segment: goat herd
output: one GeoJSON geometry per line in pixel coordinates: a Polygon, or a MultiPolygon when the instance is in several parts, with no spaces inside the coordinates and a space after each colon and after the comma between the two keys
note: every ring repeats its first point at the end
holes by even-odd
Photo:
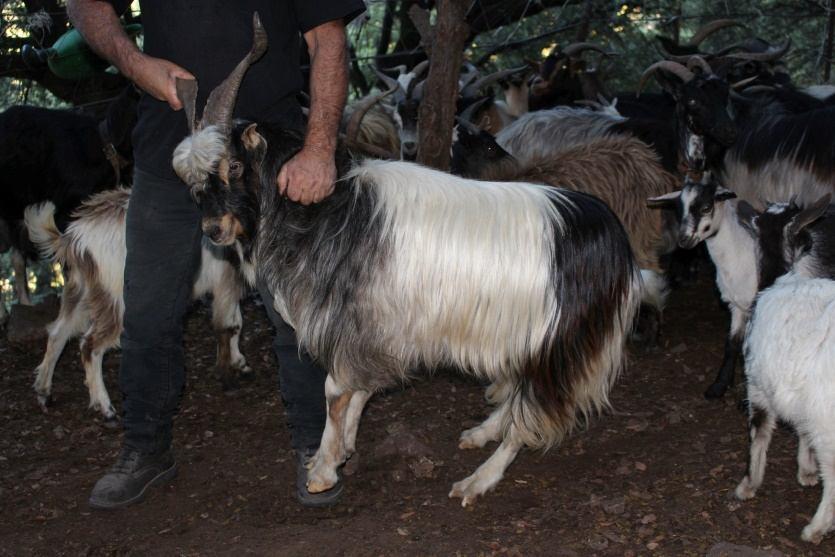
{"type": "MultiPolygon", "coordinates": [[[[469,65],[460,76],[459,122],[454,132],[452,174],[400,160],[415,157],[419,132],[416,116],[428,63],[378,74],[385,89],[346,108],[339,181],[334,194],[318,205],[303,207],[279,196],[273,183],[278,168],[301,147],[301,136],[273,125],[232,120],[232,109],[243,74],[265,49],[268,40],[255,15],[253,50],[211,96],[223,100],[194,120],[194,86],[179,87],[192,132],[173,153],[173,165],[203,211],[204,249],[193,295],[212,292],[219,365],[229,382],[249,370],[238,348],[241,297],[257,275],[275,296],[276,308],[296,330],[301,343],[327,368],[328,422],[309,473],[310,492],[328,490],[337,480],[337,471],[354,450],[361,412],[372,393],[406,379],[415,369],[454,366],[485,381],[493,411],[483,424],[461,433],[460,448],[475,448],[499,440],[497,451],[470,476],[454,484],[449,495],[468,505],[497,484],[521,447],[550,448],[608,403],[608,394],[625,360],[625,344],[630,334],[657,335],[668,287],[670,254],[704,242],[717,270],[717,286],[732,315],[724,360],[705,397],[720,398],[733,381],[736,359],[744,353],[751,439],[748,471],[734,492],[739,499],[752,498],[763,479],[766,449],[778,418],[790,423],[799,435],[798,482],[809,486],[823,480],[823,498],[801,538],[817,544],[832,529],[835,513],[835,377],[829,364],[835,357],[835,214],[830,205],[835,179],[835,87],[796,88],[781,60],[790,47],[752,38],[714,53],[698,50],[705,37],[737,23],[725,19],[707,24],[686,46],[662,39],[663,59],[646,68],[636,91],[610,95],[583,57],[589,51],[612,54],[585,42],[552,54],[535,70],[517,68],[482,77],[469,65]],[[660,95],[639,92],[652,76],[664,88],[660,95]],[[492,85],[501,84],[505,101],[493,100],[492,85]]],[[[2,218],[8,223],[18,274],[26,255],[41,254],[65,265],[66,288],[34,386],[40,403],[48,404],[55,363],[68,339],[82,333],[81,351],[91,405],[112,421],[116,416],[102,380],[102,353],[117,344],[121,330],[125,216],[130,191],[118,186],[121,160],[128,160],[133,91],[112,106],[102,135],[92,119],[19,106],[0,116],[7,177],[33,188],[3,187],[2,218]],[[102,155],[106,144],[120,159],[102,155]]]]}

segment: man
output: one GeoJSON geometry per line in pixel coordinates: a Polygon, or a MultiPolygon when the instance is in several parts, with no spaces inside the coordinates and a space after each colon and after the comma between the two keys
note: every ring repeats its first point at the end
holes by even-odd
{"type": "MultiPolygon", "coordinates": [[[[175,87],[177,78],[199,80],[198,106],[204,106],[207,95],[226,77],[251,46],[253,12],[258,11],[271,43],[265,56],[249,70],[240,88],[235,116],[279,123],[287,127],[304,128],[302,114],[294,96],[303,84],[299,64],[301,32],[311,57],[311,105],[303,149],[280,170],[276,185],[291,200],[306,204],[319,202],[333,191],[336,172],[334,157],[338,127],[347,93],[347,61],[344,22],[364,11],[362,0],[281,0],[142,0],[144,54],[125,34],[117,18],[131,0],[68,0],[68,16],[92,47],[144,91],[133,138],[136,169],[127,220],[127,255],[125,269],[125,306],[120,383],[123,394],[124,445],[116,463],[95,485],[89,501],[93,508],[108,509],[123,507],[142,500],[148,487],[173,479],[177,470],[171,447],[173,419],[184,385],[183,319],[200,256],[200,214],[184,184],[175,175],[170,162],[174,148],[188,132],[175,87]]],[[[306,492],[304,462],[317,448],[325,424],[324,371],[299,352],[293,330],[274,312],[272,299],[266,288],[258,288],[277,332],[274,347],[279,363],[279,379],[294,446],[298,455],[296,493],[302,504],[313,506],[333,504],[341,494],[341,484],[320,495],[306,492]]]]}

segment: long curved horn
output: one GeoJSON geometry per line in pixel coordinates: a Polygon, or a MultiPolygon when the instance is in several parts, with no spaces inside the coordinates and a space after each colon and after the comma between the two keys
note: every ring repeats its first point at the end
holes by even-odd
{"type": "Polygon", "coordinates": [[[769,62],[775,61],[779,59],[787,53],[791,46],[791,39],[789,36],[780,47],[769,48],[766,52],[758,53],[740,53],[730,54],[726,57],[739,60],[769,62]]]}
{"type": "Polygon", "coordinates": [[[745,86],[755,81],[759,78],[759,75],[755,75],[738,81],[730,84],[730,89],[735,90],[745,86]]]}
{"type": "Polygon", "coordinates": [[[487,103],[493,101],[492,97],[487,96],[472,103],[458,116],[459,119],[468,123],[473,124],[473,117],[483,108],[487,105],[487,103]]]}
{"type": "Polygon", "coordinates": [[[396,99],[398,103],[405,98],[405,92],[400,85],[399,81],[389,76],[378,69],[373,67],[373,70],[378,79],[385,84],[387,90],[397,91],[396,99]]]}
{"type": "Polygon", "coordinates": [[[239,87],[244,76],[249,67],[263,55],[268,45],[267,36],[257,11],[253,15],[253,43],[250,51],[225,80],[212,91],[208,98],[201,123],[201,128],[211,125],[217,125],[225,136],[231,129],[233,111],[239,87]]]}
{"type": "Polygon", "coordinates": [[[467,98],[477,96],[481,89],[498,81],[520,72],[528,69],[527,65],[518,67],[506,69],[495,72],[484,77],[465,87],[461,92],[462,97],[467,98]]]}
{"type": "Polygon", "coordinates": [[[697,46],[709,36],[724,28],[736,26],[745,27],[745,25],[732,19],[720,19],[708,23],[697,30],[689,42],[689,46],[697,46]]]}
{"type": "Polygon", "coordinates": [[[412,69],[411,73],[417,78],[423,75],[426,71],[429,65],[429,61],[428,59],[419,63],[412,69]]]}
{"type": "Polygon", "coordinates": [[[617,54],[616,53],[607,51],[600,46],[592,43],[584,42],[576,43],[569,44],[566,48],[562,50],[562,53],[571,58],[587,50],[592,50],[608,56],[617,54]]]}
{"type": "Polygon", "coordinates": [[[645,85],[647,80],[659,69],[663,69],[679,77],[685,83],[691,81],[695,76],[691,71],[679,63],[665,60],[657,62],[648,67],[643,73],[638,84],[637,93],[639,95],[645,85]]]}
{"type": "Polygon", "coordinates": [[[346,126],[346,137],[349,141],[356,142],[361,124],[365,116],[371,108],[383,99],[394,92],[396,88],[389,88],[388,90],[365,98],[360,100],[355,107],[353,112],[346,126]]]}
{"type": "Polygon", "coordinates": [[[697,66],[702,69],[702,72],[706,75],[710,75],[714,73],[712,69],[705,59],[698,55],[693,55],[687,62],[686,66],[688,70],[693,71],[694,66],[697,66]]]}
{"type": "Polygon", "coordinates": [[[694,54],[680,55],[676,55],[672,54],[666,50],[663,46],[659,44],[655,47],[664,59],[681,64],[686,65],[694,54]]]}

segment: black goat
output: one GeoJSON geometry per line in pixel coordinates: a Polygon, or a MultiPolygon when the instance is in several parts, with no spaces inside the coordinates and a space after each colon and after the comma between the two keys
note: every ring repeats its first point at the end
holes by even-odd
{"type": "Polygon", "coordinates": [[[0,220],[5,221],[10,230],[10,240],[13,256],[16,290],[21,303],[30,304],[25,279],[25,260],[39,257],[37,249],[29,240],[23,221],[25,207],[49,201],[56,207],[55,218],[59,229],[64,230],[72,213],[89,195],[123,184],[131,178],[132,156],[131,133],[136,122],[137,90],[131,85],[111,103],[103,121],[71,111],[25,106],[12,106],[0,115],[0,220]]]}

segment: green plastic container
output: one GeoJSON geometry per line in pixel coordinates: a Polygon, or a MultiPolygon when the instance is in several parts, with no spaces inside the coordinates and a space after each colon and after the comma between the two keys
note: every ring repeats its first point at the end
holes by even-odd
{"type": "MultiPolygon", "coordinates": [[[[62,35],[48,50],[48,57],[47,62],[50,69],[57,77],[72,80],[86,79],[104,71],[110,66],[109,62],[97,56],[89,47],[79,32],[75,29],[71,29],[62,35]]],[[[142,29],[141,24],[130,24],[123,27],[129,36],[134,37],[140,33],[142,29]]]]}

